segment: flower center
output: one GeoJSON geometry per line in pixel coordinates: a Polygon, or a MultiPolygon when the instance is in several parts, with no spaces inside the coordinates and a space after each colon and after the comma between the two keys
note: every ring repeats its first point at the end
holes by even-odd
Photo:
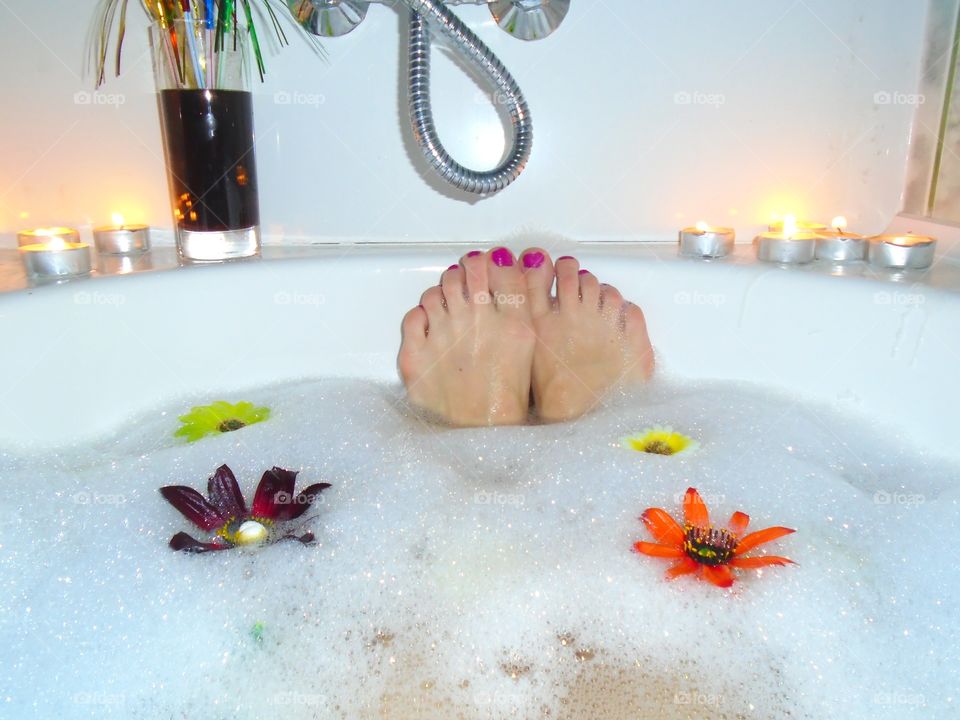
{"type": "Polygon", "coordinates": [[[240,525],[235,534],[234,540],[237,545],[258,545],[264,542],[267,538],[269,533],[266,527],[262,524],[254,520],[247,520],[240,525]]]}
{"type": "Polygon", "coordinates": [[[684,529],[685,535],[684,550],[688,556],[699,563],[710,566],[725,565],[733,556],[738,540],[729,530],[686,525],[684,529]]]}
{"type": "Polygon", "coordinates": [[[653,440],[644,445],[644,452],[662,455],[673,455],[673,450],[669,444],[662,440],[653,440]]]}
{"type": "Polygon", "coordinates": [[[236,418],[232,418],[225,420],[219,424],[218,429],[221,433],[233,431],[240,429],[246,426],[246,423],[236,418]]]}

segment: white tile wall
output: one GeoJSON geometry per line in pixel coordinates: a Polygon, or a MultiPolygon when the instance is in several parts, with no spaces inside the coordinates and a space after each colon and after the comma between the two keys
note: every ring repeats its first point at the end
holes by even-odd
{"type": "MultiPolygon", "coordinates": [[[[927,4],[918,0],[573,0],[570,14],[555,36],[533,44],[515,40],[495,27],[484,7],[461,7],[456,10],[499,53],[528,96],[534,121],[534,150],[528,170],[515,185],[495,197],[472,202],[443,190],[425,171],[407,127],[399,64],[405,13],[376,4],[354,34],[325,42],[331,60],[323,64],[301,42],[268,58],[268,82],[257,88],[256,115],[263,223],[269,239],[485,240],[525,229],[547,229],[582,239],[667,239],[682,225],[701,219],[737,226],[743,240],[775,213],[791,212],[821,221],[843,212],[861,232],[881,231],[900,208],[913,108],[895,98],[917,92],[927,4]],[[314,104],[277,104],[276,93],[299,93],[314,104]]],[[[91,97],[91,75],[83,76],[84,38],[94,3],[39,3],[34,0],[0,0],[0,98],[0,232],[55,223],[103,223],[114,209],[162,228],[170,224],[143,12],[131,1],[131,27],[124,55],[124,74],[91,97]]],[[[502,151],[503,131],[482,90],[437,51],[434,99],[440,131],[454,155],[466,162],[493,165],[502,151]]]]}

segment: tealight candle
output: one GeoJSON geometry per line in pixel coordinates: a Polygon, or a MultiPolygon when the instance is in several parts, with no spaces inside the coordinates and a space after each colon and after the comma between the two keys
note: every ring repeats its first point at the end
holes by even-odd
{"type": "Polygon", "coordinates": [[[735,231],[731,228],[711,226],[701,220],[695,226],[682,229],[679,233],[679,254],[686,257],[709,258],[716,258],[725,257],[732,251],[735,239],[735,231]]]}
{"type": "Polygon", "coordinates": [[[93,232],[96,249],[100,254],[115,254],[120,255],[141,253],[146,251],[150,248],[149,231],[149,226],[136,224],[132,225],[125,224],[123,216],[113,214],[113,225],[95,228],[93,232]]]}
{"type": "Polygon", "coordinates": [[[865,260],[868,241],[864,236],[846,231],[847,221],[845,217],[837,216],[831,223],[833,229],[817,232],[815,258],[835,262],[849,262],[865,260]]]}
{"type": "Polygon", "coordinates": [[[903,235],[882,235],[870,239],[868,255],[870,264],[879,267],[897,269],[926,269],[932,264],[935,256],[936,239],[931,237],[907,233],[903,235]]]}
{"type": "MultiPolygon", "coordinates": [[[[53,235],[44,235],[40,230],[36,238],[49,238],[48,242],[38,242],[20,245],[19,250],[28,278],[39,281],[62,279],[86,275],[91,272],[91,261],[89,245],[81,242],[69,242],[63,239],[64,232],[53,235]]],[[[71,237],[80,237],[75,231],[70,231],[67,235],[71,237]]]]}
{"type": "Polygon", "coordinates": [[[74,229],[65,227],[50,227],[31,230],[22,231],[17,234],[18,246],[34,245],[38,244],[43,245],[48,244],[58,239],[66,243],[79,243],[80,239],[78,231],[74,229]]]}
{"type": "Polygon", "coordinates": [[[822,223],[816,223],[808,221],[796,220],[795,216],[788,215],[782,220],[773,222],[768,225],[768,231],[773,232],[783,232],[785,228],[789,227],[801,232],[811,232],[818,233],[830,229],[822,223]]]}
{"type": "Polygon", "coordinates": [[[781,230],[763,232],[755,238],[758,259],[762,261],[789,264],[797,264],[808,263],[814,260],[817,235],[813,232],[798,229],[798,225],[792,216],[786,216],[781,230]]]}

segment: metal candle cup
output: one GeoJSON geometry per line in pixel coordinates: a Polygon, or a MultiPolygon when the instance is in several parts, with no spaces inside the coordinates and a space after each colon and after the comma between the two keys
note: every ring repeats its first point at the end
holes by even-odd
{"type": "Polygon", "coordinates": [[[925,269],[931,266],[935,257],[936,238],[908,233],[904,235],[881,235],[870,239],[868,255],[870,264],[877,267],[897,269],[925,269]]]}
{"type": "Polygon", "coordinates": [[[95,245],[98,253],[118,255],[137,254],[147,251],[150,247],[149,227],[145,225],[125,225],[96,227],[93,232],[95,245]]]}
{"type": "Polygon", "coordinates": [[[21,245],[19,249],[27,276],[32,280],[55,280],[88,275],[91,271],[91,260],[89,244],[79,242],[65,242],[58,238],[49,243],[40,243],[21,245]]]}
{"type": "Polygon", "coordinates": [[[757,256],[760,261],[787,264],[802,264],[812,262],[815,256],[817,234],[810,232],[796,232],[788,234],[770,231],[762,233],[755,238],[757,256]]]}
{"type": "Polygon", "coordinates": [[[867,240],[864,236],[854,233],[849,233],[839,229],[817,232],[815,255],[817,259],[839,262],[848,262],[861,261],[865,259],[867,250],[867,240]]]}
{"type": "Polygon", "coordinates": [[[699,223],[694,227],[683,228],[679,233],[679,254],[685,257],[708,258],[719,258],[727,256],[732,251],[735,239],[735,231],[730,228],[709,226],[705,223],[699,223]]]}

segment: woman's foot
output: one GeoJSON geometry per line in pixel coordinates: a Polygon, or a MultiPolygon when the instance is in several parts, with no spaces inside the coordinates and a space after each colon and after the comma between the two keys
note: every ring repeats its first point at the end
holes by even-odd
{"type": "Polygon", "coordinates": [[[600,284],[595,276],[580,267],[576,258],[560,257],[554,266],[545,250],[532,248],[520,255],[527,286],[527,296],[537,340],[532,369],[532,387],[535,405],[540,418],[550,423],[579,417],[601,403],[610,389],[619,385],[644,381],[651,375],[655,361],[641,309],[628,301],[612,286],[600,284]],[[556,295],[550,295],[556,278],[556,295]]]}
{"type": "Polygon", "coordinates": [[[402,342],[398,359],[399,371],[412,403],[457,426],[522,424],[528,419],[531,375],[535,341],[524,278],[514,256],[505,248],[498,248],[485,254],[478,251],[469,253],[443,273],[440,286],[430,288],[423,294],[420,305],[407,313],[402,323],[402,342]]]}

